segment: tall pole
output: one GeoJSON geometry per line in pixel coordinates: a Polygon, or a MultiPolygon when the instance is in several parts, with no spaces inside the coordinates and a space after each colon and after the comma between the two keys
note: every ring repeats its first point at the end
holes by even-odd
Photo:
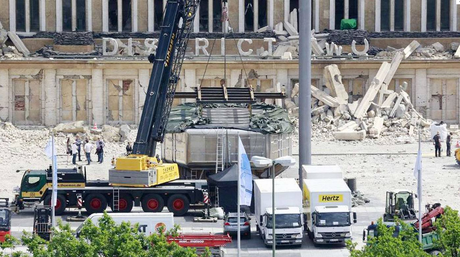
{"type": "Polygon", "coordinates": [[[56,162],[55,155],[55,151],[54,132],[52,135],[52,171],[52,184],[53,182],[52,189],[51,205],[52,217],[52,226],[54,229],[56,224],[55,219],[55,209],[57,196],[55,188],[56,188],[56,184],[57,182],[55,178],[56,177],[55,174],[57,171],[56,169],[55,171],[56,165],[55,160],[56,162]]]}
{"type": "Polygon", "coordinates": [[[301,0],[299,4],[300,15],[299,46],[300,51],[299,54],[299,77],[300,87],[299,116],[299,184],[303,194],[302,180],[303,181],[302,165],[311,164],[311,87],[311,0],[301,0]]]}
{"type": "MultiPolygon", "coordinates": [[[[418,193],[419,213],[419,218],[418,216],[419,224],[419,240],[421,244],[422,242],[422,172],[421,165],[419,165],[418,168],[418,193]]],[[[422,126],[423,125],[419,124],[419,137],[418,148],[419,146],[418,152],[421,153],[421,134],[422,126]]]]}
{"type": "Polygon", "coordinates": [[[240,216],[240,206],[241,200],[240,200],[241,176],[241,165],[240,161],[241,157],[240,147],[238,147],[238,170],[237,189],[237,235],[237,256],[240,257],[241,242],[240,216]]]}
{"type": "Polygon", "coordinates": [[[276,224],[275,219],[275,177],[275,167],[273,162],[272,167],[272,209],[272,236],[273,240],[272,251],[272,256],[275,257],[276,255],[276,243],[275,224],[276,224]]]}

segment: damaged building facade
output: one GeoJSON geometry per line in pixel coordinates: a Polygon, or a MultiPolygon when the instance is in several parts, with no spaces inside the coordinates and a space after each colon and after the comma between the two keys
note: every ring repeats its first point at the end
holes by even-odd
{"type": "MultiPolygon", "coordinates": [[[[88,124],[138,124],[152,68],[146,57],[155,51],[165,0],[0,0],[0,120],[19,125],[52,126],[58,123],[83,120],[88,124]]],[[[455,0],[407,0],[401,1],[379,0],[332,0],[326,1],[312,0],[312,27],[316,30],[312,66],[312,84],[321,90],[327,82],[323,75],[326,66],[336,64],[341,73],[342,81],[349,96],[349,103],[364,97],[383,61],[391,62],[395,52],[409,45],[415,38],[421,45],[411,56],[403,60],[389,83],[387,90],[398,91],[403,84],[416,110],[425,117],[456,124],[460,121],[460,87],[459,62],[456,58],[460,34],[456,31],[460,24],[457,14],[459,8],[455,0]],[[356,31],[333,31],[340,29],[342,19],[356,19],[356,31]]],[[[252,85],[256,91],[286,91],[288,96],[281,104],[289,102],[293,110],[300,100],[292,92],[299,78],[298,61],[298,0],[228,0],[228,7],[220,0],[201,0],[200,6],[177,91],[190,91],[198,85],[219,87],[221,79],[225,78],[229,87],[252,85]],[[229,26],[232,32],[224,35],[221,30],[229,26]]],[[[177,99],[176,104],[189,100],[177,99]]]]}

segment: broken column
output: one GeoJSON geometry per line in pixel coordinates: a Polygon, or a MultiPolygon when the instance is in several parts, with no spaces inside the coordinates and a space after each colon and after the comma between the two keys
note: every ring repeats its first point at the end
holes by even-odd
{"type": "Polygon", "coordinates": [[[337,65],[333,64],[334,65],[329,65],[324,68],[324,75],[325,81],[327,88],[329,88],[332,96],[336,97],[340,104],[347,104],[348,102],[348,94],[342,82],[342,77],[337,65]]]}

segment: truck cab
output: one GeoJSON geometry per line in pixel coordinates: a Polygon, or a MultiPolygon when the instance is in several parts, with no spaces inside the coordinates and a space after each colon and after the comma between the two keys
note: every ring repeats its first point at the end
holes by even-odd
{"type": "MultiPolygon", "coordinates": [[[[293,207],[287,207],[285,208],[275,208],[275,229],[276,245],[301,245],[303,237],[303,216],[299,208],[293,207]]],[[[272,208],[267,208],[265,213],[262,217],[261,227],[259,225],[260,232],[266,246],[273,245],[273,212],[272,208]]]]}
{"type": "Polygon", "coordinates": [[[339,244],[344,243],[347,239],[351,239],[352,235],[351,225],[356,222],[356,214],[351,215],[351,210],[346,206],[316,206],[310,221],[309,236],[313,241],[313,242],[318,244],[335,243],[339,244]]]}

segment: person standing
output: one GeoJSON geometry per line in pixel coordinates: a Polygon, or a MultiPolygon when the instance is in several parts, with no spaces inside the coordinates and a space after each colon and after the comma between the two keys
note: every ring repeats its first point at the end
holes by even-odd
{"type": "Polygon", "coordinates": [[[100,138],[98,138],[98,141],[96,143],[97,149],[96,147],[96,152],[98,156],[98,162],[101,164],[103,161],[103,157],[104,149],[105,145],[102,139],[100,138]]]}
{"type": "Polygon", "coordinates": [[[127,154],[128,156],[132,153],[133,149],[130,142],[129,141],[126,147],[127,154]]]}
{"type": "Polygon", "coordinates": [[[76,161],[78,150],[78,148],[76,142],[74,142],[74,144],[73,142],[71,146],[72,154],[72,164],[76,165],[76,161]]]}
{"type": "Polygon", "coordinates": [[[81,159],[81,145],[82,143],[78,135],[76,137],[76,141],[75,141],[77,146],[78,158],[79,161],[83,161],[81,159]]]}
{"type": "Polygon", "coordinates": [[[451,155],[451,140],[452,132],[448,133],[446,141],[446,155],[450,157],[451,155]]]}
{"type": "Polygon", "coordinates": [[[437,134],[433,137],[435,148],[435,157],[441,157],[441,149],[440,134],[438,131],[437,134]]]}
{"type": "Polygon", "coordinates": [[[91,161],[91,152],[93,148],[93,144],[88,141],[90,140],[86,139],[84,147],[85,152],[87,161],[87,165],[90,165],[91,161]]]}

